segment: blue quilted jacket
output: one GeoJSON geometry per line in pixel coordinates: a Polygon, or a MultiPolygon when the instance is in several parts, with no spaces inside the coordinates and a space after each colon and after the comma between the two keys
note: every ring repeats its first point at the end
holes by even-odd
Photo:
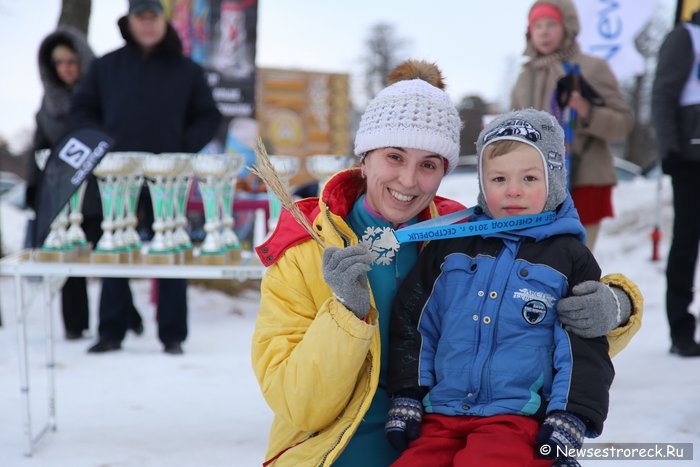
{"type": "MultiPolygon", "coordinates": [[[[558,210],[555,221],[550,224],[516,231],[433,242],[426,246],[413,273],[406,279],[399,291],[392,317],[390,340],[389,389],[391,393],[419,389],[427,392],[424,401],[427,412],[449,415],[467,415],[490,416],[500,414],[539,416],[555,410],[569,410],[588,422],[590,437],[600,433],[607,413],[609,388],[614,374],[605,337],[594,339],[582,339],[566,331],[556,317],[556,302],[570,293],[571,287],[583,281],[600,279],[600,270],[593,256],[581,241],[584,231],[569,197],[558,210]]],[[[483,215],[473,220],[489,219],[483,215]]]]}

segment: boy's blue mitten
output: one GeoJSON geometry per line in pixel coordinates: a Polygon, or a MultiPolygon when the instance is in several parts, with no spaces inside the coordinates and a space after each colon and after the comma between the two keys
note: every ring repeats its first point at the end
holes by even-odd
{"type": "Polygon", "coordinates": [[[555,465],[569,466],[570,465],[579,465],[575,459],[566,454],[572,450],[581,449],[586,429],[585,423],[578,417],[568,412],[562,411],[555,411],[546,416],[536,438],[537,451],[540,456],[556,460],[555,465]]]}
{"type": "Polygon", "coordinates": [[[392,405],[388,413],[388,417],[385,426],[385,430],[389,443],[397,450],[401,452],[407,448],[410,442],[419,437],[423,413],[423,406],[420,400],[410,397],[399,397],[392,398],[392,405]]]}
{"type": "Polygon", "coordinates": [[[370,270],[373,259],[371,252],[363,245],[357,245],[344,248],[328,247],[323,251],[322,270],[325,280],[331,288],[336,298],[359,318],[364,320],[370,309],[370,298],[367,274],[370,270]]]}

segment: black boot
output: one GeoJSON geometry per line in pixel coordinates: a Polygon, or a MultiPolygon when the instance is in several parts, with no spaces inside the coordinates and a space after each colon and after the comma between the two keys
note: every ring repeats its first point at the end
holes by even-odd
{"type": "Polygon", "coordinates": [[[121,342],[117,341],[110,340],[104,339],[99,339],[96,343],[87,350],[88,353],[102,353],[119,350],[121,349],[121,342]]]}
{"type": "Polygon", "coordinates": [[[128,329],[132,331],[137,335],[142,335],[144,331],[143,321],[142,318],[134,306],[131,311],[131,312],[127,320],[128,326],[127,324],[128,329]]]}
{"type": "Polygon", "coordinates": [[[173,355],[180,355],[184,353],[180,342],[170,342],[164,344],[164,352],[173,355]]]}
{"type": "Polygon", "coordinates": [[[672,344],[670,351],[672,354],[676,354],[683,357],[693,357],[700,356],[700,344],[693,341],[687,343],[676,343],[672,344]]]}

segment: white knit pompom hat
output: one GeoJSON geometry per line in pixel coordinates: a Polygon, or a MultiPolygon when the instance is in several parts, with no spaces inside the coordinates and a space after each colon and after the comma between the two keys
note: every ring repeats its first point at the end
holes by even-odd
{"type": "MultiPolygon", "coordinates": [[[[402,79],[381,90],[368,105],[362,117],[356,134],[354,152],[359,157],[374,149],[386,147],[397,147],[419,149],[433,152],[445,158],[448,164],[446,173],[451,172],[457,166],[459,157],[461,121],[457,110],[445,91],[427,82],[420,73],[420,79],[402,79]]],[[[424,62],[410,61],[414,67],[416,63],[434,67],[439,76],[439,71],[435,65],[424,62]]]]}

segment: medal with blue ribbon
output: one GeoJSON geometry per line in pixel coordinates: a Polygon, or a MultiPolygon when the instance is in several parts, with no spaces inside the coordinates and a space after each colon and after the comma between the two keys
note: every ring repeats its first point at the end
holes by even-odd
{"type": "Polygon", "coordinates": [[[529,215],[508,217],[456,224],[455,223],[467,218],[473,214],[473,208],[470,208],[409,226],[393,231],[398,243],[438,240],[442,239],[481,235],[514,230],[518,230],[551,223],[557,215],[552,211],[547,211],[542,213],[529,215]]]}

